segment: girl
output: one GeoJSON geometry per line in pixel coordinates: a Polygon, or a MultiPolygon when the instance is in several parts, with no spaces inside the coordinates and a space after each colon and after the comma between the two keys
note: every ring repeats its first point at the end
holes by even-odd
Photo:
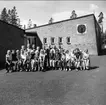
{"type": "Polygon", "coordinates": [[[83,69],[85,70],[89,70],[90,66],[90,57],[88,51],[88,49],[86,49],[83,53],[83,69]]]}
{"type": "Polygon", "coordinates": [[[39,57],[40,68],[39,68],[42,72],[44,68],[45,55],[44,51],[45,50],[41,49],[39,57]]]}

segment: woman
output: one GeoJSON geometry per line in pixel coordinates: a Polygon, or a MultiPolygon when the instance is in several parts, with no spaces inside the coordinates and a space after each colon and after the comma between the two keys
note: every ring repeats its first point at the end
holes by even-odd
{"type": "Polygon", "coordinates": [[[8,50],[6,56],[6,66],[7,74],[9,71],[12,67],[12,55],[10,50],[8,50]]]}

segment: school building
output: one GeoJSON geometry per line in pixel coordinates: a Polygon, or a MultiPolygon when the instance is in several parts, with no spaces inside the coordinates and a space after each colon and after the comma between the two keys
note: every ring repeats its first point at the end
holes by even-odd
{"type": "Polygon", "coordinates": [[[58,46],[60,45],[65,49],[70,51],[76,48],[80,48],[81,50],[88,49],[90,54],[93,55],[99,55],[101,51],[101,36],[100,27],[94,15],[95,14],[91,14],[87,15],[71,19],[64,20],[56,22],[50,23],[52,24],[47,24],[28,29],[25,30],[25,40],[24,40],[27,45],[27,43],[34,44],[37,46],[40,46],[45,45],[45,46],[49,44],[50,45],[54,45],[58,46]]]}

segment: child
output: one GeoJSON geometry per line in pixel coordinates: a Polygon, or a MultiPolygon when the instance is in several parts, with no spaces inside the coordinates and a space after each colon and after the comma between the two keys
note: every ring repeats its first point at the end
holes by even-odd
{"type": "Polygon", "coordinates": [[[74,69],[75,68],[76,58],[75,54],[75,50],[71,51],[71,55],[70,53],[71,58],[71,62],[70,63],[71,69],[74,69]]]}
{"type": "Polygon", "coordinates": [[[31,69],[31,63],[30,65],[31,59],[31,52],[29,51],[26,52],[26,56],[25,67],[26,71],[30,71],[31,69]]]}
{"type": "Polygon", "coordinates": [[[20,71],[21,67],[21,65],[22,61],[21,63],[20,51],[18,50],[16,50],[16,54],[17,62],[17,71],[20,71]]]}
{"type": "Polygon", "coordinates": [[[77,72],[79,69],[82,70],[82,63],[81,65],[82,61],[81,63],[82,55],[82,54],[80,50],[78,49],[80,48],[76,48],[75,52],[75,56],[76,58],[75,57],[76,61],[75,63],[76,69],[77,72]]]}
{"type": "Polygon", "coordinates": [[[67,72],[69,70],[71,70],[70,67],[70,57],[69,50],[67,50],[66,53],[66,68],[67,72]]]}
{"type": "Polygon", "coordinates": [[[12,50],[12,72],[16,71],[16,70],[17,66],[16,68],[17,63],[17,59],[15,50],[12,50]]]}
{"type": "Polygon", "coordinates": [[[45,55],[44,51],[45,50],[41,49],[39,57],[40,69],[42,72],[44,68],[45,55]]]}
{"type": "Polygon", "coordinates": [[[62,66],[62,70],[66,70],[66,56],[64,52],[63,50],[61,60],[62,65],[60,66],[62,66]]]}
{"type": "Polygon", "coordinates": [[[50,67],[52,70],[55,69],[55,51],[53,47],[50,51],[50,67]]]}
{"type": "Polygon", "coordinates": [[[38,70],[39,72],[38,68],[39,70],[39,61],[40,49],[41,48],[37,47],[35,53],[35,60],[36,72],[38,70]]]}
{"type": "Polygon", "coordinates": [[[88,49],[86,49],[83,53],[83,69],[85,70],[89,70],[90,66],[90,57],[88,51],[88,49]]]}
{"type": "Polygon", "coordinates": [[[35,59],[34,61],[35,55],[35,45],[32,45],[31,56],[31,69],[34,73],[35,65],[35,59]]]}
{"type": "Polygon", "coordinates": [[[55,69],[58,70],[59,68],[59,51],[60,50],[56,49],[55,58],[55,69]]]}
{"type": "Polygon", "coordinates": [[[22,45],[21,48],[20,55],[22,63],[21,65],[22,71],[25,69],[25,65],[26,57],[26,51],[24,45],[22,45]]]}
{"type": "Polygon", "coordinates": [[[6,69],[8,74],[9,71],[12,67],[12,57],[11,52],[12,51],[8,50],[6,56],[6,69]]]}

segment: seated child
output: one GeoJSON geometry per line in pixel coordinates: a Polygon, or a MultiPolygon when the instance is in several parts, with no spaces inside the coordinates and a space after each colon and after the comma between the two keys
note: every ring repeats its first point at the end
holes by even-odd
{"type": "Polygon", "coordinates": [[[6,69],[8,74],[9,70],[11,70],[12,66],[12,55],[10,50],[8,50],[6,56],[6,69]]]}

